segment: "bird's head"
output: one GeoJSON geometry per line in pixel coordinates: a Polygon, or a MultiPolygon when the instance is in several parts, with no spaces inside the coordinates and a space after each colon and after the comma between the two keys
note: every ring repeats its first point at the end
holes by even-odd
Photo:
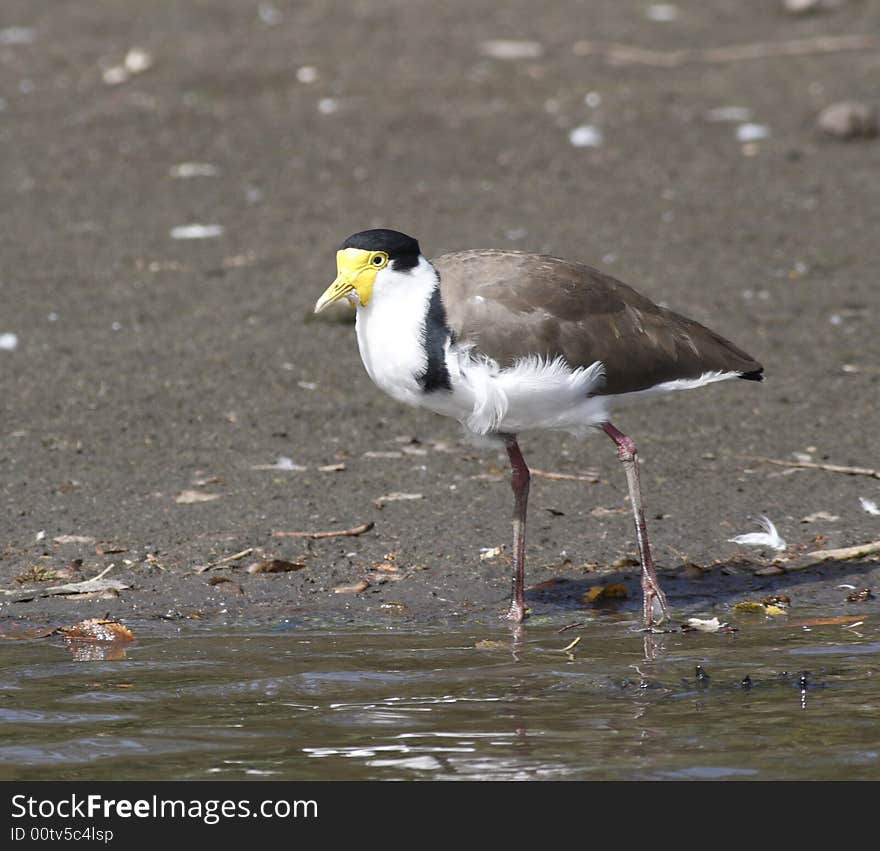
{"type": "Polygon", "coordinates": [[[337,277],[318,300],[315,306],[316,314],[337,300],[347,297],[352,302],[358,301],[361,306],[366,306],[376,285],[386,274],[410,270],[419,264],[420,250],[417,240],[400,232],[386,229],[373,229],[357,233],[347,238],[337,252],[337,277]]]}

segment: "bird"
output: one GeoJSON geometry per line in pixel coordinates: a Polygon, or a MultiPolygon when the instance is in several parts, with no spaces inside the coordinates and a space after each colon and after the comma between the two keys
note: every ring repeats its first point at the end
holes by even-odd
{"type": "Polygon", "coordinates": [[[505,618],[519,624],[527,615],[524,596],[526,518],[531,474],[517,440],[522,431],[562,431],[581,437],[598,430],[612,439],[626,476],[641,566],[642,618],[647,631],[670,619],[669,607],[654,566],[645,522],[636,443],[612,424],[610,417],[613,406],[669,392],[695,388],[726,379],[763,380],[763,366],[746,352],[707,327],[654,302],[626,284],[590,266],[547,255],[500,249],[472,249],[448,253],[428,261],[416,238],[392,229],[374,228],[350,235],[336,252],[337,276],[316,302],[315,313],[344,298],[356,308],[356,336],[362,362],[371,380],[394,400],[458,420],[472,438],[505,446],[510,463],[513,497],[512,599],[505,618]]]}

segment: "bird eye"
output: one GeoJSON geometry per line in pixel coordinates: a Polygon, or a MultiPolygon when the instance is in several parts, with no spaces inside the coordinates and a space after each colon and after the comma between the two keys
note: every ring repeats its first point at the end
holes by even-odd
{"type": "Polygon", "coordinates": [[[376,254],[372,259],[372,264],[377,267],[380,267],[385,265],[387,258],[381,254],[376,254]]]}

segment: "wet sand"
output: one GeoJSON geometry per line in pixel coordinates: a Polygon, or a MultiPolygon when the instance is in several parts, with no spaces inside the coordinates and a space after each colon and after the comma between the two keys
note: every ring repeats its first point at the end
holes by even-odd
{"type": "MultiPolygon", "coordinates": [[[[720,614],[739,599],[780,591],[834,615],[878,611],[876,601],[847,604],[842,586],[880,587],[879,562],[866,559],[758,576],[778,554],[727,542],[769,515],[790,547],[783,556],[880,539],[880,518],[863,511],[858,497],[880,501],[877,478],[771,465],[753,456],[878,468],[876,399],[880,380],[875,207],[880,141],[828,139],[815,128],[818,111],[839,99],[876,102],[877,50],[809,49],[802,54],[726,61],[710,48],[797,41],[878,32],[880,12],[870,4],[848,3],[819,15],[790,16],[774,6],[740,11],[724,3],[679,3],[674,21],[652,21],[642,3],[489,3],[151,3],[6,0],[0,26],[0,335],[6,335],[0,358],[0,622],[72,623],[85,617],[282,619],[299,613],[336,622],[433,622],[451,617],[495,619],[509,591],[510,494],[505,456],[464,442],[457,424],[385,399],[364,374],[348,316],[312,321],[311,307],[334,274],[334,250],[349,233],[372,226],[390,226],[417,235],[426,254],[491,245],[546,252],[590,263],[721,332],[765,363],[765,383],[731,382],[620,411],[615,424],[637,440],[655,555],[676,616],[720,614]],[[128,587],[87,597],[47,595],[48,588],[100,575],[128,587]],[[310,539],[275,536],[278,531],[333,531],[371,523],[364,535],[310,539]],[[250,574],[246,567],[273,557],[305,565],[290,572],[250,574]],[[635,60],[610,44],[656,50],[635,60]],[[247,554],[203,573],[196,569],[243,552],[247,554]],[[382,501],[397,492],[421,498],[382,501]]],[[[573,474],[595,471],[596,482],[534,479],[526,571],[535,615],[582,617],[581,595],[590,585],[623,580],[634,622],[639,610],[638,568],[624,478],[609,440],[524,436],[522,449],[535,469],[573,474]]]]}

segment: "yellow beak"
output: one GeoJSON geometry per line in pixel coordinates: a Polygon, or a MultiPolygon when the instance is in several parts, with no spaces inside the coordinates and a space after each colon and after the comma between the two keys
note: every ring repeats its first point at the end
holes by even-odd
{"type": "Polygon", "coordinates": [[[354,248],[347,248],[337,252],[337,277],[316,302],[314,312],[318,313],[334,302],[349,295],[352,291],[356,292],[361,306],[367,306],[378,269],[385,264],[375,265],[372,261],[377,252],[354,248]]]}

